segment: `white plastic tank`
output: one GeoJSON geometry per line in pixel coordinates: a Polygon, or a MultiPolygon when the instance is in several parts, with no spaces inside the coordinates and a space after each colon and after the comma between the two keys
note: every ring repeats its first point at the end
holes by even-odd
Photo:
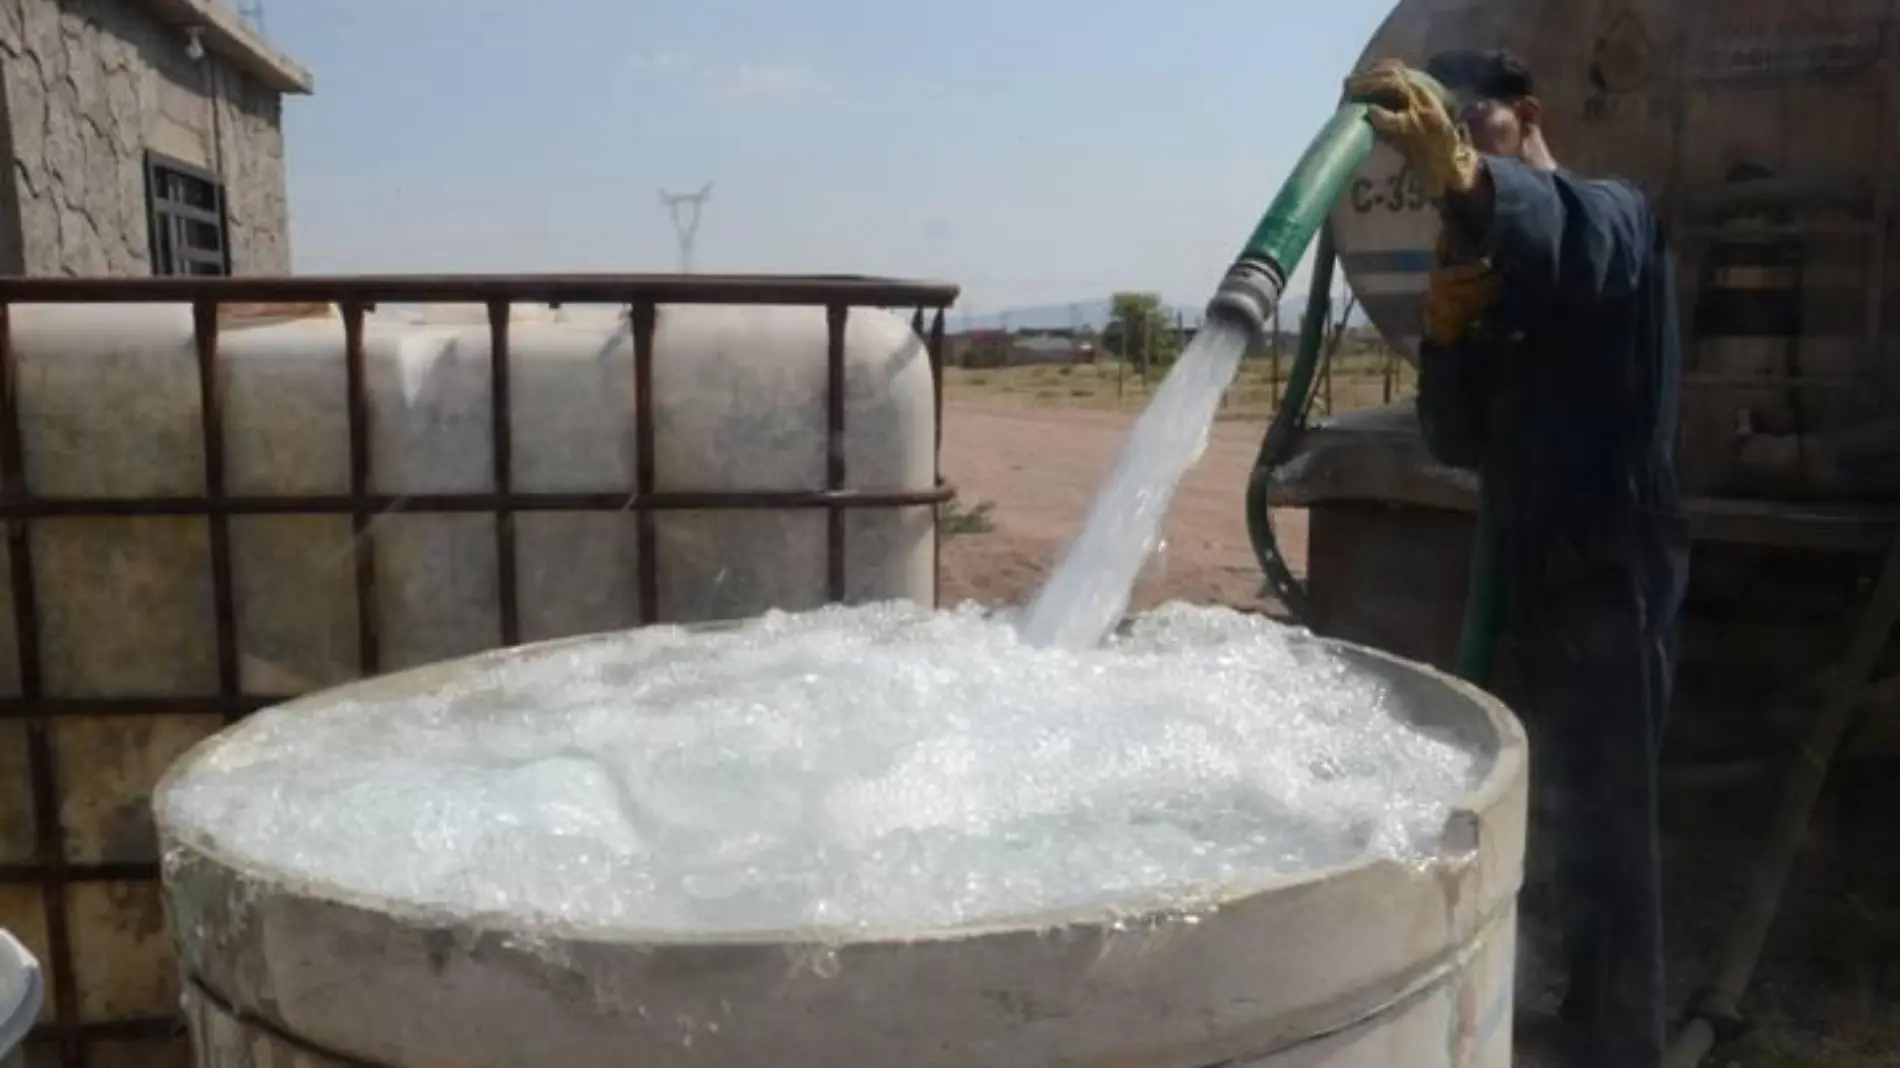
{"type": "MultiPolygon", "coordinates": [[[[1559,162],[1585,176],[1622,176],[1642,188],[1671,229],[1685,329],[1682,461],[1685,483],[1692,492],[1726,496],[1890,499],[1900,486],[1900,414],[1891,401],[1900,385],[1893,337],[1900,325],[1891,237],[1900,173],[1900,52],[1894,49],[1891,5],[1882,0],[1633,0],[1629,2],[1528,4],[1513,0],[1401,0],[1367,46],[1360,63],[1393,56],[1418,65],[1448,49],[1509,49],[1532,70],[1550,145],[1559,162]]],[[[1395,153],[1380,147],[1331,215],[1343,270],[1372,323],[1408,357],[1413,353],[1438,221],[1395,153]]]]}
{"type": "MultiPolygon", "coordinates": [[[[165,892],[200,1066],[334,1068],[367,1063],[393,1068],[599,1068],[685,1066],[1012,1068],[1226,1064],[1263,1068],[1509,1068],[1515,914],[1524,840],[1526,761],[1522,730],[1496,700],[1461,682],[1375,652],[1339,647],[1351,669],[1380,677],[1397,715],[1459,741],[1480,756],[1471,790],[1454,803],[1432,860],[1420,864],[1374,859],[1217,889],[1209,912],[1103,920],[1102,909],[819,946],[796,934],[725,937],[563,926],[518,930],[498,914],[471,922],[273,869],[222,849],[215,832],[180,823],[168,805],[170,787],[220,759],[231,734],[204,743],[173,768],[154,796],[165,853],[165,892]],[[822,954],[829,967],[801,967],[822,954]]],[[[610,634],[483,656],[354,684],[276,711],[318,717],[339,705],[402,701],[534,660],[571,665],[581,643],[622,641],[610,634]]]]}
{"type": "Polygon", "coordinates": [[[24,1040],[40,1011],[44,994],[43,983],[38,962],[13,935],[4,929],[0,929],[0,1068],[23,1068],[25,1061],[24,1040]]]}
{"type": "MultiPolygon", "coordinates": [[[[176,499],[178,516],[118,515],[36,519],[31,527],[46,692],[52,697],[203,695],[219,690],[211,524],[204,519],[205,438],[191,309],[184,305],[15,305],[10,312],[26,484],[34,496],[88,500],[176,499]]],[[[352,464],[343,320],[319,317],[221,331],[218,361],[226,495],[251,498],[328,497],[328,503],[231,518],[229,540],[241,690],[287,696],[361,675],[354,530],[347,506],[352,464]]],[[[521,642],[643,623],[638,588],[644,554],[657,574],[655,619],[690,622],[818,606],[830,593],[826,510],[788,507],[657,512],[648,545],[635,511],[595,505],[515,513],[513,536],[521,642]]],[[[819,307],[669,305],[658,308],[652,369],[654,492],[823,491],[827,483],[827,312],[819,307]]],[[[633,338],[624,314],[517,323],[509,331],[513,492],[632,497],[639,468],[633,338]]],[[[371,316],[364,327],[370,493],[399,497],[490,494],[496,490],[489,328],[485,322],[419,326],[400,316],[371,316]]],[[[399,668],[503,645],[497,518],[473,499],[453,511],[390,511],[371,520],[377,668],[399,668]]],[[[927,349],[906,321],[879,309],[851,308],[844,333],[843,488],[928,493],[935,481],[935,405],[927,349]]],[[[843,592],[848,600],[935,599],[935,507],[918,504],[844,510],[843,592]]],[[[10,640],[0,654],[17,673],[10,640]]]]}

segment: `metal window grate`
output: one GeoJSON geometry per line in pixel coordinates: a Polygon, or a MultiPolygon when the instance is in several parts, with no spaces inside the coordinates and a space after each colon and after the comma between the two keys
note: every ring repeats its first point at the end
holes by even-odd
{"type": "Polygon", "coordinates": [[[146,155],[146,184],[153,274],[160,276],[223,276],[231,274],[223,182],[210,172],[150,151],[146,155]]]}

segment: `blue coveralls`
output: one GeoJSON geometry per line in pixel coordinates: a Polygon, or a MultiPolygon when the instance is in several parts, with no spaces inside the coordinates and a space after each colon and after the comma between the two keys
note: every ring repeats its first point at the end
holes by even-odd
{"type": "Polygon", "coordinates": [[[1449,204],[1447,214],[1488,255],[1501,283],[1498,301],[1464,340],[1448,347],[1421,346],[1418,409],[1426,444],[1438,461],[1478,471],[1497,542],[1502,604],[1498,660],[1532,739],[1532,773],[1549,805],[1547,830],[1556,856],[1569,978],[1563,1013],[1577,1063],[1606,1068],[1655,1068],[1661,1064],[1665,1033],[1657,779],[1688,560],[1688,540],[1674,473],[1681,344],[1667,237],[1642,194],[1627,183],[1540,171],[1514,159],[1485,158],[1494,192],[1489,213],[1472,204],[1449,204]]]}

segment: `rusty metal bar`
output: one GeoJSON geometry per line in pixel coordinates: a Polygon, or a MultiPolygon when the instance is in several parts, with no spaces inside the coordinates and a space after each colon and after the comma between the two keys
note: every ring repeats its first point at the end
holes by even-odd
{"type": "Polygon", "coordinates": [[[943,405],[944,401],[943,378],[944,371],[945,315],[943,309],[937,309],[934,314],[926,346],[932,373],[936,423],[935,432],[935,458],[940,460],[943,434],[943,405]]]}
{"type": "MultiPolygon", "coordinates": [[[[67,884],[83,882],[116,882],[158,879],[161,865],[154,861],[142,863],[127,862],[90,864],[69,863],[62,866],[61,875],[67,884]]],[[[45,867],[36,863],[22,864],[0,864],[0,885],[18,885],[38,882],[45,877],[45,867]]]]}
{"type": "Polygon", "coordinates": [[[340,305],[344,327],[350,472],[349,484],[354,580],[358,622],[358,673],[366,677],[380,671],[379,611],[376,592],[374,547],[371,541],[371,524],[380,511],[370,499],[371,479],[371,455],[367,371],[364,347],[364,317],[366,309],[362,303],[346,301],[340,305]]]}
{"type": "MultiPolygon", "coordinates": [[[[653,301],[635,298],[629,312],[634,354],[634,428],[636,443],[635,499],[651,499],[656,483],[656,439],[653,392],[654,339],[657,326],[657,307],[653,301]]],[[[637,591],[638,619],[641,624],[655,623],[659,617],[657,522],[651,509],[637,511],[637,591]]]]}
{"type": "MultiPolygon", "coordinates": [[[[934,312],[926,346],[933,382],[933,394],[935,417],[932,470],[941,501],[952,499],[955,495],[954,487],[941,476],[941,457],[943,433],[945,310],[938,307],[934,312]]],[[[933,592],[932,607],[940,607],[941,563],[943,537],[941,530],[942,510],[940,503],[933,506],[931,521],[933,545],[933,592]]]]}
{"type": "MultiPolygon", "coordinates": [[[[193,305],[193,325],[201,405],[201,445],[203,452],[204,504],[212,505],[223,500],[226,493],[226,458],[218,364],[218,304],[203,299],[193,305]]],[[[208,528],[215,635],[215,645],[219,692],[226,696],[240,693],[239,650],[230,541],[230,514],[207,506],[201,510],[208,528]]]]}
{"type": "MultiPolygon", "coordinates": [[[[183,1037],[183,1021],[177,1017],[136,1017],[127,1019],[40,1025],[27,1040],[28,1047],[50,1045],[66,1041],[89,1044],[95,1042],[131,1042],[183,1037]]],[[[158,1063],[180,1063],[154,1058],[158,1063]]],[[[39,1065],[40,1061],[31,1059],[30,1064],[39,1065]]]]}
{"type": "MultiPolygon", "coordinates": [[[[28,1064],[60,1065],[64,1068],[85,1068],[92,1063],[92,1048],[98,1043],[150,1043],[167,1040],[184,1043],[184,1020],[174,1017],[145,1017],[85,1022],[57,1022],[41,1024],[30,1033],[24,1046],[28,1053],[28,1064]],[[42,1060],[34,1053],[49,1048],[60,1051],[56,1056],[42,1060]]],[[[183,1063],[160,1055],[150,1059],[160,1063],[183,1063]]]]}
{"type": "Polygon", "coordinates": [[[236,719],[265,707],[293,699],[294,695],[239,694],[226,696],[206,696],[183,698],[138,696],[116,697],[0,697],[0,719],[19,719],[44,716],[50,719],[70,716],[185,715],[214,714],[236,719]]]}
{"type": "MultiPolygon", "coordinates": [[[[47,934],[55,1023],[70,1024],[78,1020],[78,997],[70,922],[65,891],[70,879],[65,863],[65,847],[54,750],[50,735],[50,723],[46,716],[32,716],[26,722],[30,788],[34,800],[39,882],[47,934]]],[[[86,1050],[73,1037],[61,1043],[60,1062],[70,1068],[83,1065],[86,1050]]]]}
{"type": "Polygon", "coordinates": [[[947,307],[957,298],[957,285],[844,275],[723,275],[545,274],[537,275],[410,275],[146,278],[131,279],[0,277],[0,303],[231,302],[372,304],[382,302],[453,303],[503,301],[525,303],[667,304],[911,305],[947,307]]]}
{"type": "Polygon", "coordinates": [[[520,643],[519,593],[517,585],[517,561],[514,512],[506,503],[512,494],[512,402],[509,343],[510,305],[504,300],[491,300],[489,304],[491,375],[491,430],[493,453],[493,485],[498,503],[494,512],[497,555],[497,602],[502,645],[514,645],[520,643]]]}
{"type": "MultiPolygon", "coordinates": [[[[55,1024],[70,1025],[78,1022],[78,997],[65,889],[67,883],[64,833],[49,718],[42,712],[27,716],[25,726],[30,793],[34,807],[35,853],[48,946],[55,1024]]],[[[41,647],[29,524],[24,518],[9,518],[7,533],[21,701],[30,704],[43,698],[41,647]]],[[[11,308],[0,302],[0,486],[8,503],[29,497],[20,414],[17,353],[13,345],[11,308]]],[[[86,1048],[75,1033],[62,1033],[59,1038],[59,1062],[67,1068],[83,1068],[86,1048]]]]}
{"type": "MultiPolygon", "coordinates": [[[[833,493],[842,492],[846,476],[846,458],[845,435],[846,403],[845,332],[849,310],[844,304],[831,304],[826,307],[827,337],[827,369],[826,490],[833,493]]],[[[828,599],[834,602],[844,602],[846,593],[844,512],[833,505],[827,508],[826,558],[828,599]]]]}
{"type": "Polygon", "coordinates": [[[881,490],[703,491],[656,492],[645,496],[603,492],[390,494],[369,492],[361,495],[229,496],[216,502],[200,497],[106,498],[50,497],[0,503],[0,518],[223,516],[348,513],[360,504],[373,516],[385,513],[435,514],[469,512],[626,511],[737,510],[892,507],[930,503],[948,495],[941,489],[890,491],[881,490]]]}
{"type": "MultiPolygon", "coordinates": [[[[7,532],[10,576],[16,631],[17,656],[21,695],[29,700],[39,697],[42,689],[37,621],[38,617],[27,523],[8,514],[7,532]]],[[[0,302],[0,502],[9,508],[32,497],[25,474],[19,405],[17,360],[11,329],[11,307],[0,302]]]]}

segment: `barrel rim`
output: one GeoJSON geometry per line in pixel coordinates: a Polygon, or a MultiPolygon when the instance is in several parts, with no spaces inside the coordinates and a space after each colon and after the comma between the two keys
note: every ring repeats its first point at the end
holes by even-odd
{"type": "MultiPolygon", "coordinates": [[[[1455,827],[1479,826],[1508,804],[1528,762],[1528,743],[1522,726],[1501,700],[1479,687],[1437,669],[1367,646],[1297,630],[1292,640],[1309,642],[1390,677],[1407,675],[1445,690],[1482,715],[1495,743],[1476,782],[1448,808],[1438,855],[1413,862],[1366,855],[1339,864],[1232,880],[1186,908],[1155,893],[1124,899],[1116,910],[1074,906],[929,928],[850,926],[703,932],[588,923],[517,912],[504,913],[510,932],[555,943],[695,949],[863,946],[959,941],[1043,931],[1117,927],[1135,929],[1166,924],[1187,915],[1210,914],[1260,896],[1325,885],[1383,870],[1437,871],[1466,862],[1467,850],[1444,844],[1455,827]]],[[[245,726],[241,722],[198,741],[167,769],[150,794],[168,872],[180,848],[228,871],[236,880],[321,904],[380,914],[395,923],[489,926],[499,916],[366,893],[329,881],[289,875],[213,844],[200,833],[180,829],[168,814],[171,786],[245,726]]],[[[259,714],[330,705],[366,691],[429,686],[430,680],[513,659],[536,658],[620,640],[631,634],[662,628],[701,632],[737,629],[750,618],[687,624],[653,624],[503,647],[349,682],[277,704],[259,714]]]]}

